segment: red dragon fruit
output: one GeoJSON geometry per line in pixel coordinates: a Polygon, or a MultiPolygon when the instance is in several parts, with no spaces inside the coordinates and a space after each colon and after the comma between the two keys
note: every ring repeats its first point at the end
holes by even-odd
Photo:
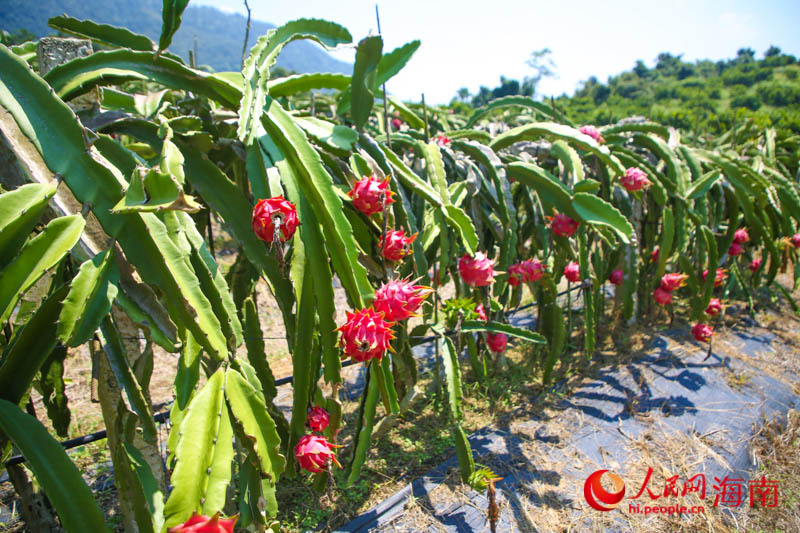
{"type": "Polygon", "coordinates": [[[341,468],[335,454],[334,449],[340,447],[332,444],[323,436],[308,434],[300,438],[294,450],[296,458],[301,468],[313,473],[322,473],[327,467],[330,460],[341,468]]]}
{"type": "Polygon", "coordinates": [[[758,270],[764,260],[761,258],[755,258],[757,259],[753,259],[749,265],[749,270],[754,273],[758,270]]]}
{"type": "MultiPolygon", "coordinates": [[[[720,287],[727,278],[727,270],[722,268],[717,268],[714,283],[714,287],[720,287]]],[[[708,275],[708,269],[705,269],[702,274],[702,279],[705,283],[708,275]]]]}
{"type": "Polygon", "coordinates": [[[565,276],[569,282],[578,282],[581,280],[580,275],[580,271],[579,266],[577,262],[571,262],[566,265],[563,272],[565,276]]]}
{"type": "Polygon", "coordinates": [[[743,244],[749,241],[750,239],[748,231],[746,228],[740,228],[735,231],[734,236],[734,243],[743,244]]]}
{"type": "Polygon", "coordinates": [[[717,298],[711,298],[707,307],[705,310],[705,313],[710,316],[714,316],[720,313],[722,309],[721,301],[717,298]]]}
{"type": "Polygon", "coordinates": [[[622,186],[628,191],[633,192],[641,190],[650,186],[651,184],[644,171],[637,167],[631,167],[626,170],[625,174],[621,179],[622,186]]]}
{"type": "Polygon", "coordinates": [[[622,285],[624,277],[624,271],[616,268],[609,277],[609,280],[613,285],[618,286],[622,285]]]}
{"type": "Polygon", "coordinates": [[[507,342],[507,336],[503,333],[489,333],[487,336],[487,344],[490,349],[491,350],[496,353],[501,353],[506,350],[507,342]]]}
{"type": "Polygon", "coordinates": [[[433,291],[431,287],[416,285],[407,280],[392,280],[384,284],[376,290],[373,306],[375,310],[384,314],[384,318],[391,322],[397,322],[412,317],[424,301],[433,291]]]}
{"type": "Polygon", "coordinates": [[[465,283],[472,287],[488,286],[494,281],[494,277],[497,272],[494,269],[494,264],[483,252],[477,252],[473,258],[466,254],[459,259],[458,269],[460,274],[465,283]]]}
{"type": "Polygon", "coordinates": [[[306,424],[312,431],[322,432],[328,426],[330,417],[328,411],[319,406],[314,406],[308,410],[306,424]]]}
{"type": "Polygon", "coordinates": [[[348,193],[352,200],[353,206],[362,213],[368,216],[382,211],[385,205],[392,204],[394,201],[392,197],[393,193],[389,188],[389,179],[381,181],[371,176],[363,178],[355,183],[353,187],[348,193]]]}
{"type": "Polygon", "coordinates": [[[744,248],[739,243],[735,242],[734,242],[730,245],[728,252],[729,256],[733,257],[738,256],[744,253],[744,248]]]}
{"type": "Polygon", "coordinates": [[[523,272],[523,276],[522,280],[527,283],[535,282],[542,278],[546,270],[544,265],[536,259],[527,259],[520,264],[523,272]]]}
{"type": "Polygon", "coordinates": [[[253,210],[252,217],[252,225],[254,233],[262,240],[268,243],[273,243],[277,229],[280,241],[285,242],[291,238],[299,225],[299,221],[295,206],[281,196],[259,200],[253,210]]]}
{"type": "Polygon", "coordinates": [[[580,224],[579,222],[563,214],[557,213],[552,217],[547,217],[550,221],[552,230],[556,235],[568,237],[572,236],[577,230],[580,224]]]}
{"type": "Polygon", "coordinates": [[[706,324],[698,323],[692,328],[691,332],[695,339],[701,342],[709,342],[713,334],[713,329],[706,324]]]}
{"type": "Polygon", "coordinates": [[[798,233],[793,235],[790,239],[791,244],[796,248],[800,248],[800,233],[798,233]]]}
{"type": "Polygon", "coordinates": [[[605,141],[598,129],[593,125],[584,125],[579,128],[580,132],[590,137],[600,144],[604,143],[605,141]]]}
{"type": "Polygon", "coordinates": [[[380,359],[389,347],[394,337],[392,329],[393,323],[385,320],[383,312],[377,312],[372,307],[360,310],[354,313],[346,312],[347,322],[337,330],[341,332],[340,345],[343,349],[344,355],[351,357],[356,361],[362,362],[375,358],[380,359]]]}
{"type": "Polygon", "coordinates": [[[654,300],[660,305],[665,306],[671,304],[672,300],[672,293],[659,287],[654,290],[654,300]]]}
{"type": "Polygon", "coordinates": [[[523,268],[521,263],[516,263],[509,266],[508,271],[509,277],[508,281],[509,285],[514,286],[519,286],[524,280],[525,276],[525,272],[523,268]]]}
{"type": "Polygon", "coordinates": [[[178,526],[173,527],[168,530],[168,533],[233,533],[235,524],[239,516],[237,515],[227,519],[221,519],[218,512],[211,517],[199,514],[195,511],[189,519],[184,523],[178,526]]]}
{"type": "Polygon", "coordinates": [[[660,287],[664,290],[670,292],[681,287],[685,286],[688,275],[680,273],[668,273],[663,276],[660,282],[660,287]]]}
{"type": "Polygon", "coordinates": [[[384,240],[383,238],[380,243],[383,257],[387,260],[395,262],[400,261],[404,258],[412,253],[411,246],[418,234],[416,233],[410,236],[406,236],[404,230],[387,230],[384,240]]]}
{"type": "Polygon", "coordinates": [[[488,318],[484,308],[483,304],[480,304],[476,306],[475,311],[477,314],[480,320],[485,321],[483,322],[488,322],[488,318]]]}
{"type": "Polygon", "coordinates": [[[650,257],[650,261],[651,263],[656,262],[659,260],[660,247],[656,247],[651,253],[650,257]]]}

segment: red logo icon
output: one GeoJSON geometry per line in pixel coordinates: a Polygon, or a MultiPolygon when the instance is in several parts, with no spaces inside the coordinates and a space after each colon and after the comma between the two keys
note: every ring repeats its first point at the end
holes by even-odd
{"type": "Polygon", "coordinates": [[[610,511],[616,508],[625,496],[625,485],[621,477],[607,470],[598,470],[590,475],[586,480],[584,487],[584,495],[587,502],[592,508],[601,511],[610,511]],[[603,488],[601,481],[604,475],[613,483],[615,492],[609,492],[603,488]]]}

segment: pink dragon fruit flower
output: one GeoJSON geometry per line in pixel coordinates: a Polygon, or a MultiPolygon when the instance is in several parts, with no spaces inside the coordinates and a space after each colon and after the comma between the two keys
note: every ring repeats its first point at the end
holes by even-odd
{"type": "Polygon", "coordinates": [[[465,283],[472,287],[487,286],[494,282],[494,277],[497,273],[494,269],[494,264],[483,252],[477,252],[473,258],[466,254],[459,259],[458,269],[460,274],[465,283]]]}
{"type": "Polygon", "coordinates": [[[507,336],[503,333],[489,333],[487,336],[487,344],[492,351],[499,354],[506,350],[507,342],[507,336]]]}
{"type": "Polygon", "coordinates": [[[323,408],[319,406],[312,406],[307,413],[306,425],[313,431],[321,432],[329,425],[329,413],[323,408]]]}
{"type": "Polygon", "coordinates": [[[299,224],[296,208],[292,203],[280,196],[259,200],[253,210],[252,217],[252,228],[257,237],[266,242],[272,244],[276,235],[276,226],[278,231],[278,237],[281,242],[289,240],[295,232],[299,224]]]}
{"type": "Polygon", "coordinates": [[[662,306],[668,305],[672,303],[672,293],[660,287],[657,287],[654,292],[653,296],[656,303],[662,306]]]}
{"type": "Polygon", "coordinates": [[[708,305],[704,312],[710,316],[714,316],[720,313],[722,309],[722,305],[721,301],[717,298],[711,298],[708,305]]]}
{"type": "Polygon", "coordinates": [[[295,456],[301,468],[313,473],[321,473],[326,469],[329,462],[331,461],[341,468],[336,456],[334,449],[340,447],[331,443],[323,436],[309,434],[301,437],[294,449],[295,456]]]}
{"type": "Polygon", "coordinates": [[[341,332],[340,345],[343,349],[344,356],[352,357],[354,361],[363,362],[375,358],[380,360],[385,352],[391,348],[390,344],[394,337],[392,329],[393,323],[385,320],[382,312],[375,311],[372,307],[358,310],[354,313],[346,312],[347,319],[345,324],[337,329],[341,332]]]}
{"type": "Polygon", "coordinates": [[[565,276],[569,282],[577,282],[581,281],[580,274],[580,269],[578,263],[573,261],[566,265],[563,272],[565,276]]]}
{"type": "Polygon", "coordinates": [[[746,228],[740,228],[735,231],[734,236],[734,243],[743,244],[749,241],[750,239],[748,231],[746,228]]]}
{"type": "Polygon", "coordinates": [[[352,200],[353,206],[359,211],[368,216],[381,212],[384,208],[384,205],[395,203],[392,197],[393,193],[389,188],[389,179],[382,181],[371,176],[358,180],[348,194],[352,200]]]}
{"type": "Polygon", "coordinates": [[[577,230],[580,224],[579,222],[564,214],[557,213],[552,217],[547,217],[550,222],[551,228],[556,235],[568,237],[572,236],[577,230]]]}
{"type": "Polygon", "coordinates": [[[579,128],[579,131],[584,134],[587,135],[593,139],[599,144],[605,143],[605,141],[600,132],[594,125],[584,125],[579,128]]]}
{"type": "Polygon", "coordinates": [[[386,260],[395,262],[400,261],[412,253],[411,246],[414,241],[417,237],[418,233],[406,237],[404,230],[400,230],[388,230],[385,236],[379,244],[383,256],[386,260]]]}
{"type": "Polygon", "coordinates": [[[622,186],[629,192],[633,192],[641,190],[650,186],[651,184],[644,171],[637,167],[628,167],[625,174],[621,179],[622,186]]]}
{"type": "Polygon", "coordinates": [[[704,342],[709,342],[713,334],[713,329],[706,324],[698,323],[692,328],[691,332],[693,336],[697,341],[704,342]]]}
{"type": "Polygon", "coordinates": [[[612,271],[611,275],[609,276],[609,280],[613,285],[618,286],[622,285],[624,277],[624,273],[623,270],[617,269],[612,271]]]}
{"type": "Polygon", "coordinates": [[[751,261],[749,265],[749,270],[753,273],[755,273],[760,267],[764,259],[760,258],[756,258],[751,261]]]}
{"type": "Polygon", "coordinates": [[[376,290],[373,306],[376,311],[383,313],[386,320],[392,322],[397,322],[413,316],[425,300],[434,290],[428,286],[414,285],[412,281],[406,280],[392,280],[384,284],[376,290]]]}

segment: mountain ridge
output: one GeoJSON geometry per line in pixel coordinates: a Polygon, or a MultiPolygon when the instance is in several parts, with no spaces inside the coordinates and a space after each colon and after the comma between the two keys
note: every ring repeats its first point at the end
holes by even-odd
{"type": "MultiPolygon", "coordinates": [[[[41,0],[35,4],[22,0],[3,0],[0,10],[0,28],[12,33],[24,28],[39,37],[55,34],[55,30],[48,26],[47,21],[51,17],[64,14],[77,18],[128,28],[132,31],[146,35],[157,42],[160,33],[162,20],[161,13],[162,2],[158,0],[143,0],[133,3],[117,0],[41,0]]],[[[183,21],[168,50],[188,60],[188,52],[194,48],[196,38],[198,51],[197,64],[210,66],[216,71],[236,71],[240,69],[241,55],[246,25],[246,17],[236,13],[226,13],[211,6],[194,6],[190,4],[183,14],[183,21]]],[[[287,70],[299,72],[333,72],[351,74],[353,65],[332,57],[314,42],[296,41],[287,45],[278,58],[277,65],[287,70]]],[[[247,48],[250,49],[259,37],[276,26],[267,22],[252,20],[247,48]]]]}

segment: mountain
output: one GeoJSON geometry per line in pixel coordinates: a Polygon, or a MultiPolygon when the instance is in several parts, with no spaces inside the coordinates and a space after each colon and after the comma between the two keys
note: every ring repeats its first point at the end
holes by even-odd
{"type": "MultiPolygon", "coordinates": [[[[47,25],[48,18],[65,13],[72,17],[125,27],[135,32],[145,34],[158,43],[162,21],[161,14],[162,4],[161,0],[141,0],[134,2],[123,0],[25,0],[0,0],[0,29],[13,33],[20,29],[26,29],[38,37],[55,34],[54,30],[47,25]]],[[[228,14],[209,6],[194,6],[190,5],[183,14],[181,27],[175,36],[169,50],[188,60],[189,50],[193,49],[196,37],[198,53],[198,64],[211,66],[215,71],[239,70],[246,23],[246,17],[238,14],[228,14]]],[[[285,69],[298,72],[327,72],[352,73],[352,65],[332,57],[315,43],[303,41],[289,43],[279,57],[277,65],[285,69]]],[[[262,21],[252,21],[248,49],[254,44],[257,38],[276,26],[262,21]]]]}
{"type": "Polygon", "coordinates": [[[648,68],[641,60],[629,71],[610,77],[605,84],[592,76],[573,95],[556,98],[555,102],[569,117],[581,124],[611,124],[627,116],[638,115],[688,131],[722,133],[729,131],[733,124],[749,120],[762,127],[773,126],[800,134],[800,65],[794,56],[783,53],[779,48],[771,46],[759,60],[752,48],[743,48],[737,51],[736,57],[720,61],[702,60],[690,62],[668,53],[659,54],[654,68],[648,68]]]}

